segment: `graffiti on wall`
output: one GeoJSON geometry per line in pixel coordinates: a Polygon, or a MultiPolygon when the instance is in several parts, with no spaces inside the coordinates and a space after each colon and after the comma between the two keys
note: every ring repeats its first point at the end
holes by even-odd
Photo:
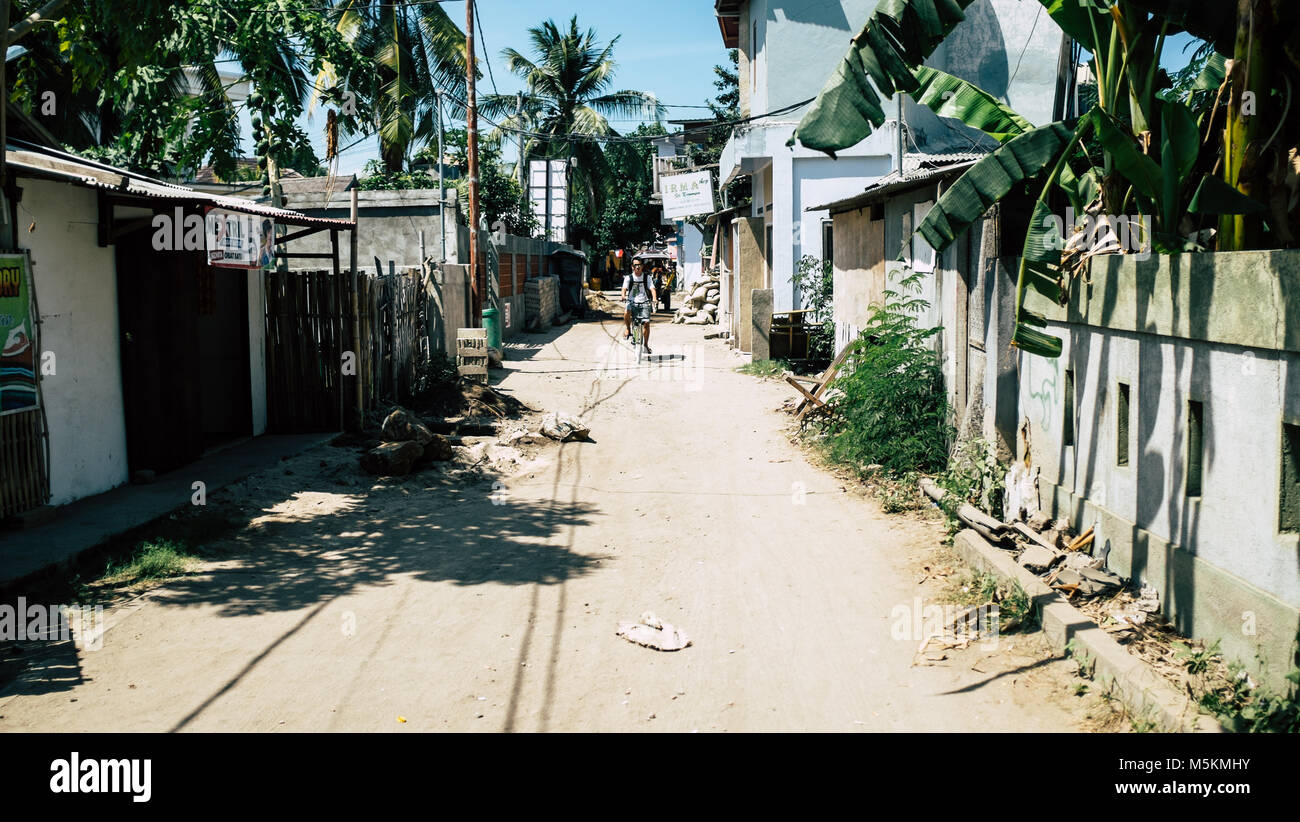
{"type": "Polygon", "coordinates": [[[1047,432],[1051,430],[1051,423],[1055,408],[1061,403],[1060,372],[1059,359],[1049,359],[1033,356],[1026,356],[1023,361],[1029,364],[1029,378],[1025,381],[1029,388],[1029,398],[1038,401],[1039,411],[1037,422],[1042,431],[1047,432]],[[1051,371],[1050,376],[1046,373],[1049,364],[1051,371]]]}

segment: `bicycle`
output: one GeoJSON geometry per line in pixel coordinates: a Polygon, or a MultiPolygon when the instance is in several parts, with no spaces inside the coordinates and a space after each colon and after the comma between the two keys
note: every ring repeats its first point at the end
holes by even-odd
{"type": "Polygon", "coordinates": [[[631,342],[635,347],[637,352],[637,364],[640,365],[645,348],[645,339],[644,328],[650,325],[650,304],[638,304],[634,311],[631,342]]]}

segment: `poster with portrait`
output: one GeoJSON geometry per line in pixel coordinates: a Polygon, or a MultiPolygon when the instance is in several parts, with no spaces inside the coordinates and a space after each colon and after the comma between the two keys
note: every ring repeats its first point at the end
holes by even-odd
{"type": "Polygon", "coordinates": [[[34,319],[29,259],[26,254],[0,253],[0,415],[38,408],[36,331],[34,319]]]}
{"type": "Polygon", "coordinates": [[[219,267],[253,269],[265,268],[273,265],[275,261],[275,238],[274,223],[272,219],[218,208],[209,208],[206,213],[207,258],[210,266],[219,267]]]}

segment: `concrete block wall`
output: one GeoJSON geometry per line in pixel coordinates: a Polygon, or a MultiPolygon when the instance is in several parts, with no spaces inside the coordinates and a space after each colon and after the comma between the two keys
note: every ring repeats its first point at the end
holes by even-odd
{"type": "Polygon", "coordinates": [[[543,329],[550,327],[559,312],[558,287],[558,278],[548,276],[530,280],[524,285],[526,323],[536,318],[543,329]]]}
{"type": "Polygon", "coordinates": [[[1033,295],[1026,306],[1049,317],[1049,330],[1063,339],[1063,353],[1057,360],[1019,354],[1018,410],[1030,433],[1028,455],[1042,470],[1040,493],[1045,507],[1083,527],[1094,526],[1113,570],[1157,587],[1165,612],[1186,635],[1219,640],[1225,657],[1238,659],[1275,686],[1290,668],[1300,617],[1300,533],[1283,529],[1284,425],[1300,425],[1300,258],[1295,252],[1247,252],[1156,257],[1141,263],[1130,257],[1098,258],[1089,284],[1076,287],[1065,309],[1033,295]],[[1191,403],[1200,403],[1202,446],[1194,455],[1189,416],[1191,403]],[[1195,460],[1202,466],[1200,493],[1187,481],[1195,460]],[[1121,425],[1119,396],[1127,390],[1129,414],[1121,425]]]}

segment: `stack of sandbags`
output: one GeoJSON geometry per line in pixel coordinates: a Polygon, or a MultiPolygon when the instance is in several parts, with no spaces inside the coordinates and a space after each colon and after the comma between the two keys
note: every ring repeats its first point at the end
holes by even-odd
{"type": "Polygon", "coordinates": [[[717,323],[718,306],[720,301],[720,292],[718,276],[709,274],[693,285],[689,295],[674,316],[673,323],[699,325],[717,323]]]}

